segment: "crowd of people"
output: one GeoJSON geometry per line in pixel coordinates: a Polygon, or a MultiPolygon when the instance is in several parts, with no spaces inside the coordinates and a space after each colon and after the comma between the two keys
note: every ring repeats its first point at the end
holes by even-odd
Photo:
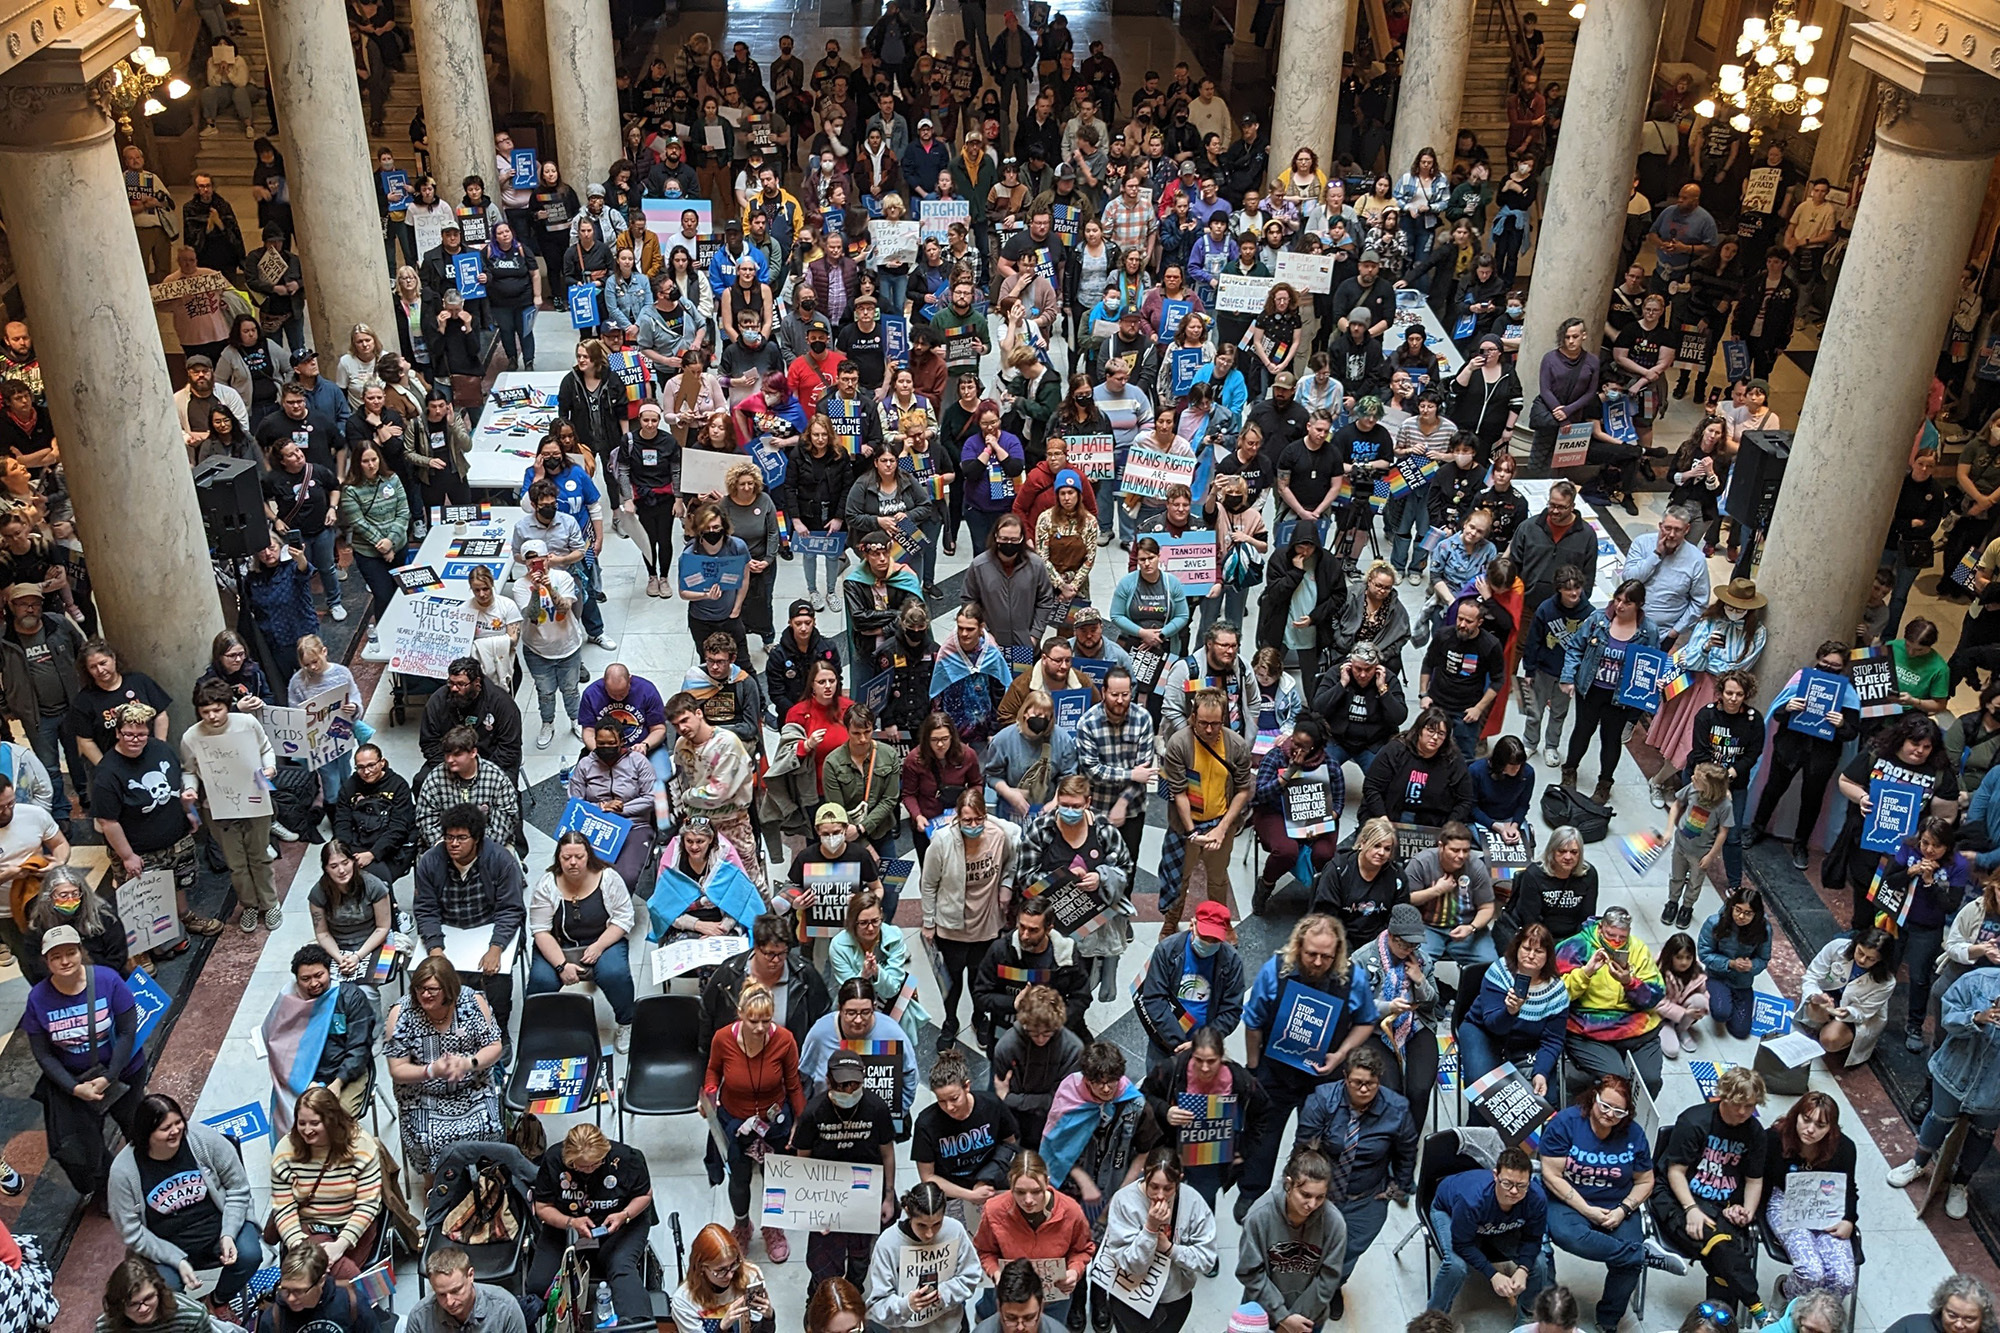
{"type": "MultiPolygon", "coordinates": [[[[1929,1062],[1928,1111],[1889,1184],[1915,1183],[1962,1114],[1973,1124],[1945,1192],[1955,1220],[2000,1128],[1999,683],[1954,717],[1952,691],[2000,662],[1984,634],[2000,425],[1984,422],[1956,466],[1965,509],[1944,554],[1976,565],[1958,651],[1903,606],[1955,498],[1934,475],[1950,423],[1919,434],[1880,579],[1856,631],[1801,662],[1768,662],[1756,530],[1721,517],[1744,437],[1780,426],[1765,377],[1828,288],[1838,212],[1770,143],[1775,196],[1720,121],[1690,140],[1679,87],[1654,108],[1624,282],[1525,374],[1519,265],[1561,121],[1560,91],[1520,66],[1498,162],[1469,134],[1385,168],[1398,56],[1344,64],[1338,161],[1284,155],[1185,64],[1130,82],[1100,43],[966,2],[966,38],[943,56],[894,0],[849,62],[693,42],[619,82],[624,154],[599,181],[572,183],[547,153],[520,179],[511,135],[459,186],[375,162],[396,335],[358,325],[325,371],[306,342],[283,156],[257,139],[258,250],[205,174],[185,206],[126,148],[134,224],[186,359],[178,403],[191,465],[222,455],[255,463],[273,537],[236,582],[252,633],[225,632],[185,705],[101,638],[28,327],[6,325],[0,371],[11,497],[0,511],[0,687],[26,741],[0,744],[0,939],[33,982],[23,1022],[54,1162],[130,1249],[105,1283],[100,1333],[200,1333],[207,1318],[373,1333],[360,1275],[424,1228],[419,1330],[523,1332],[559,1275],[583,1304],[646,1321],[654,1192],[644,1153],[581,1123],[557,1141],[501,1103],[516,1067],[515,949],[526,999],[591,983],[630,1051],[641,959],[654,945],[726,938],[736,952],[698,971],[708,1183],[726,1187],[731,1221],[701,1227],[668,1304],[681,1333],[777,1326],[761,1267],[789,1262],[787,1231],[753,1222],[754,1179],[773,1152],[883,1168],[876,1226],[807,1235],[807,1330],[1180,1331],[1218,1260],[1219,1196],[1235,1190],[1237,1333],[1311,1333],[1341,1318],[1354,1266],[1418,1188],[1419,1149],[1449,1050],[1463,1086],[1510,1063],[1554,1112],[1533,1148],[1497,1145],[1430,1188],[1422,1219],[1440,1259],[1412,1333],[1445,1333],[1472,1270],[1535,1333],[1617,1329],[1645,1269],[1706,1275],[1682,1333],[1844,1333],[1860,1258],[1856,1141],[1822,1091],[1770,1110],[1762,1077],[1739,1064],[1649,1143],[1634,1114],[1673,1060],[1748,1034],[1777,928],[1743,861],[1799,782],[1791,861],[1802,871],[1832,783],[1844,799],[1820,880],[1851,897],[1850,925],[1807,964],[1795,1022],[1846,1067],[1873,1057],[1901,990],[1904,1043],[1929,1062]],[[363,693],[318,635],[357,573],[379,618],[434,505],[468,499],[467,460],[492,367],[535,368],[535,315],[583,289],[591,313],[518,493],[512,581],[473,571],[474,641],[423,705],[412,773],[367,739],[314,775],[276,757],[258,714],[338,689],[360,734],[363,693]],[[201,857],[227,869],[241,932],[281,927],[274,847],[324,829],[311,929],[262,1025],[277,1146],[262,1225],[239,1153],[149,1080],[116,884],[168,871],[183,948],[226,927],[189,903],[201,857]],[[1628,750],[1665,820],[1663,939],[1651,947],[1586,857],[1628,750]],[[646,598],[681,600],[697,661],[658,684],[607,655],[605,549],[614,539],[639,546],[646,598]],[[538,750],[569,749],[565,794],[634,825],[612,857],[574,830],[531,865],[521,803],[523,675],[535,684],[538,750]],[[407,1198],[470,1197],[488,1158],[505,1164],[533,1252],[518,1294],[476,1281],[468,1253],[492,1215],[412,1214],[407,1198]],[[1626,506],[1647,482],[1670,489],[1664,517],[1611,564],[1579,502],[1626,506]],[[1864,849],[1860,829],[1883,780],[1914,787],[1922,822],[1893,852],[1864,849]],[[1783,1204],[1793,1172],[1845,1174],[1839,1220],[1802,1228],[1783,1204]],[[1237,925],[1284,895],[1305,912],[1262,964],[1237,951],[1237,925]],[[1118,977],[1146,889],[1164,924],[1130,997],[1118,977]],[[1857,649],[1894,664],[1893,708],[1864,711],[1850,676],[1857,649]],[[1302,1059],[1286,1026],[1302,993],[1333,1016],[1302,1059]],[[111,850],[107,892],[67,863],[86,833],[111,850]],[[1626,688],[1649,651],[1683,684],[1664,700],[1626,688]],[[719,490],[682,486],[697,451],[736,455],[719,490]],[[395,1145],[361,1127],[385,1076],[398,1113],[395,1145]],[[1760,1232],[1792,1261],[1768,1302],[1756,1282],[1760,1232]],[[1099,1035],[1129,1005],[1142,1020],[1144,1062],[1099,1035]],[[1594,1312],[1552,1274],[1555,1251],[1588,1263],[1594,1312]],[[1230,885],[1246,832],[1262,854],[1242,903],[1230,885]],[[796,559],[806,587],[776,616],[780,568],[796,559]],[[1317,286],[1274,279],[1288,255],[1316,260],[1317,286]],[[914,1282],[904,1254],[936,1246],[950,1257],[914,1282]],[[270,1246],[279,1272],[262,1307],[248,1294],[270,1246]],[[962,540],[971,556],[956,597],[939,585],[962,540]],[[1653,443],[1666,416],[1693,418],[1677,449],[1653,443]],[[1716,373],[1732,334],[1749,370],[1716,373]]],[[[407,42],[389,0],[348,3],[373,119],[407,42]]],[[[1900,1333],[1995,1333],[1991,1294],[1955,1276],[1900,1333]]],[[[220,6],[203,112],[256,114],[220,6]]],[[[0,1246],[0,1290],[47,1281],[37,1245],[0,1246]]],[[[1971,410],[1943,381],[1931,416],[1971,410]]]]}

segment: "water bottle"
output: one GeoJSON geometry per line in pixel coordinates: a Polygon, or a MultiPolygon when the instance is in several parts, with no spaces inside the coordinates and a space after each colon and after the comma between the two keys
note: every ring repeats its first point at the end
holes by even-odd
{"type": "Polygon", "coordinates": [[[597,1329],[607,1329],[617,1324],[617,1317],[613,1304],[609,1281],[600,1281],[597,1287],[595,1301],[596,1325],[597,1329]]]}

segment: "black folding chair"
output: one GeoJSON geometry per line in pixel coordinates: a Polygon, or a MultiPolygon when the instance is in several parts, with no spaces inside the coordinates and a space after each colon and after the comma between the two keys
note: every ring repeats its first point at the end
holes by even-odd
{"type": "Polygon", "coordinates": [[[533,1215],[531,1199],[533,1163],[510,1144],[469,1142],[453,1145],[440,1157],[425,1204],[424,1240],[417,1266],[419,1296],[425,1288],[427,1261],[435,1249],[454,1245],[466,1251],[477,1281],[499,1287],[517,1296],[521,1295],[539,1222],[533,1215]],[[501,1205],[511,1218],[515,1234],[511,1238],[481,1243],[457,1242],[446,1235],[445,1221],[453,1205],[477,1185],[482,1166],[497,1167],[506,1185],[501,1205]]]}
{"type": "Polygon", "coordinates": [[[603,1050],[597,1028],[595,1000],[588,994],[555,992],[528,996],[525,1000],[513,1065],[503,1100],[505,1106],[516,1115],[527,1111],[537,1096],[527,1085],[538,1062],[580,1058],[586,1061],[584,1087],[588,1091],[593,1118],[601,1125],[602,1103],[594,1098],[601,1082],[615,1084],[615,1059],[603,1050]]]}
{"type": "Polygon", "coordinates": [[[1438,1187],[1449,1176],[1465,1171],[1486,1169],[1485,1164],[1467,1153],[1462,1146],[1458,1129],[1446,1129],[1428,1135],[1420,1146],[1414,1201],[1417,1220],[1391,1253],[1393,1258],[1399,1258],[1404,1247],[1421,1232],[1424,1238],[1425,1287],[1427,1293],[1435,1273],[1435,1261],[1440,1261],[1451,1245],[1449,1236],[1437,1236],[1430,1217],[1430,1207],[1438,1187]]]}
{"type": "MultiPolygon", "coordinates": [[[[1762,1249],[1763,1254],[1774,1262],[1789,1267],[1794,1264],[1785,1244],[1774,1228],[1769,1226],[1764,1216],[1760,1214],[1753,1229],[1762,1249]]],[[[1862,1232],[1857,1224],[1852,1240],[1856,1273],[1855,1288],[1850,1292],[1847,1304],[1848,1328],[1853,1329],[1858,1305],[1858,1288],[1865,1257],[1862,1232]]]]}
{"type": "Polygon", "coordinates": [[[617,1108],[619,1136],[624,1138],[624,1118],[628,1112],[635,1116],[668,1116],[696,1113],[707,1066],[698,1047],[701,1027],[701,1000],[698,996],[664,994],[642,996],[635,1004],[632,1027],[633,1037],[617,1108]]]}

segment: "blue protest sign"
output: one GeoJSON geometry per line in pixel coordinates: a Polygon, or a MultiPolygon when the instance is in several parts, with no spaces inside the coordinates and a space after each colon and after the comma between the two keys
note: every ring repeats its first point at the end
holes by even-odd
{"type": "Polygon", "coordinates": [[[136,1040],[137,1045],[143,1047],[171,1005],[171,999],[165,990],[142,968],[135,968],[127,980],[127,985],[132,994],[139,1015],[136,1040]]]}
{"type": "Polygon", "coordinates": [[[888,364],[900,368],[908,365],[909,344],[908,319],[903,315],[883,315],[880,320],[882,331],[882,351],[884,359],[888,364]]]}
{"type": "Polygon", "coordinates": [[[257,1102],[252,1102],[207,1118],[202,1123],[215,1129],[233,1142],[241,1144],[262,1138],[270,1139],[272,1127],[263,1106],[257,1102]]]}
{"type": "Polygon", "coordinates": [[[1761,992],[1755,992],[1753,998],[1753,1011],[1751,1035],[1755,1038],[1782,1034],[1791,1030],[1796,1006],[1794,1002],[1780,995],[1761,992]]]}
{"type": "Polygon", "coordinates": [[[1091,694],[1090,689],[1068,689],[1053,692],[1052,697],[1055,707],[1055,723],[1058,728],[1066,728],[1073,731],[1090,704],[1091,694]]]}
{"type": "Polygon", "coordinates": [[[1078,672],[1087,676],[1101,689],[1106,675],[1114,663],[1105,659],[1095,659],[1075,658],[1072,665],[1078,672]]]}
{"type": "Polygon", "coordinates": [[[1625,662],[1618,689],[1616,702],[1621,706],[1635,708],[1650,714],[1657,711],[1661,702],[1659,697],[1661,684],[1672,673],[1671,660],[1666,652],[1633,644],[1627,647],[1625,662]]]}
{"type": "Polygon", "coordinates": [[[747,556],[706,556],[694,551],[684,551],[679,566],[679,585],[683,592],[704,592],[719,585],[726,594],[741,587],[747,571],[747,556]]]}
{"type": "Polygon", "coordinates": [[[536,185],[538,177],[537,150],[530,148],[516,148],[511,152],[512,187],[516,189],[532,189],[536,185]]]}
{"type": "Polygon", "coordinates": [[[469,251],[462,251],[452,256],[453,277],[459,294],[467,300],[482,299],[486,296],[486,281],[479,254],[469,251]]]}
{"type": "Polygon", "coordinates": [[[788,463],[785,451],[772,444],[767,436],[759,435],[750,442],[746,452],[759,469],[767,490],[774,492],[784,483],[788,474],[788,463]]]}
{"type": "Polygon", "coordinates": [[[1605,402],[1602,417],[1604,431],[1614,439],[1626,443],[1634,443],[1637,439],[1636,426],[1633,419],[1630,401],[1622,395],[1614,395],[1605,402]]]}
{"type": "Polygon", "coordinates": [[[1171,370],[1171,390],[1176,398],[1184,397],[1192,388],[1204,360],[1205,352],[1203,348],[1174,347],[1172,351],[1171,370]]]}
{"type": "Polygon", "coordinates": [[[1157,339],[1162,342],[1170,341],[1177,334],[1183,319],[1193,311],[1192,301],[1168,298],[1162,300],[1160,312],[1160,322],[1157,339]]]}
{"type": "Polygon", "coordinates": [[[593,285],[579,283],[570,287],[567,294],[567,304],[573,328],[582,329],[596,326],[598,322],[597,290],[593,285]]]}
{"type": "Polygon", "coordinates": [[[380,184],[392,208],[401,208],[410,196],[409,179],[407,172],[399,170],[393,170],[378,173],[380,184]]]}
{"type": "Polygon", "coordinates": [[[1460,317],[1454,326],[1452,337],[1456,340],[1462,340],[1470,337],[1475,329],[1477,321],[1475,316],[1468,313],[1460,317]]]}
{"type": "Polygon", "coordinates": [[[1318,1067],[1330,1053],[1337,1024],[1344,1007],[1344,998],[1310,988],[1288,978],[1278,999],[1264,1049],[1264,1055],[1314,1076],[1322,1073],[1318,1067]]]}
{"type": "Polygon", "coordinates": [[[838,557],[846,547],[846,535],[839,532],[815,533],[799,527],[793,534],[793,547],[795,552],[802,556],[838,557]]]}
{"type": "Polygon", "coordinates": [[[883,716],[893,694],[894,680],[894,670],[887,670],[874,675],[860,685],[854,697],[856,703],[866,704],[877,719],[883,716]]]}
{"type": "Polygon", "coordinates": [[[1925,791],[1917,785],[1876,778],[1869,783],[1870,806],[1860,838],[1861,847],[1870,852],[1890,854],[1896,851],[1904,840],[1915,833],[1925,798],[1925,791]]]}
{"type": "Polygon", "coordinates": [[[1799,711],[1791,714],[1787,724],[1790,728],[1823,740],[1833,740],[1837,730],[1828,717],[1830,713],[1840,711],[1840,698],[1849,684],[1844,678],[1813,669],[1807,669],[1801,672],[1797,695],[1806,705],[1799,711]]]}
{"type": "Polygon", "coordinates": [[[564,809],[557,832],[577,831],[582,832],[598,856],[607,861],[615,860],[634,826],[632,821],[606,811],[579,798],[570,798],[564,809]]]}
{"type": "Polygon", "coordinates": [[[1752,363],[1745,341],[1738,339],[1724,339],[1721,344],[1727,378],[1732,382],[1749,378],[1752,370],[1752,363]]]}

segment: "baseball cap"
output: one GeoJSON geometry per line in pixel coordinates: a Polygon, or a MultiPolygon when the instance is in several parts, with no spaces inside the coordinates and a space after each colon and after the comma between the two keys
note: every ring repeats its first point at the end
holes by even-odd
{"type": "Polygon", "coordinates": [[[1373,249],[1367,249],[1362,252],[1358,262],[1381,263],[1382,258],[1379,252],[1373,249]]]}
{"type": "Polygon", "coordinates": [[[856,1054],[845,1052],[834,1054],[828,1061],[826,1072],[828,1084],[862,1081],[865,1075],[865,1066],[856,1054]]]}
{"type": "Polygon", "coordinates": [[[1210,900],[1202,903],[1195,912],[1193,929],[1196,935],[1209,940],[1227,940],[1230,934],[1232,921],[1230,910],[1226,905],[1218,901],[1210,900]]]}
{"type": "Polygon", "coordinates": [[[291,364],[296,367],[309,360],[316,360],[318,355],[316,349],[309,347],[300,347],[291,353],[291,364]]]}
{"type": "Polygon", "coordinates": [[[1391,936],[1406,943],[1420,944],[1426,939],[1426,928],[1419,911],[1413,904],[1400,903],[1392,907],[1389,915],[1387,930],[1391,936]]]}
{"type": "Polygon", "coordinates": [[[816,608],[812,602],[803,598],[792,600],[789,607],[787,619],[793,618],[801,614],[812,615],[816,614],[816,608]]]}
{"type": "Polygon", "coordinates": [[[43,937],[41,951],[45,958],[56,949],[65,946],[81,946],[80,934],[75,927],[67,925],[58,925],[47,930],[43,937]]]}
{"type": "MultiPolygon", "coordinates": [[[[463,232],[460,223],[454,219],[448,219],[441,224],[440,235],[444,232],[463,232]]],[[[593,193],[601,195],[602,192],[600,188],[593,193]]]]}
{"type": "Polygon", "coordinates": [[[6,600],[9,602],[30,596],[41,601],[44,597],[44,590],[39,584],[23,582],[9,586],[6,591],[6,600]]]}
{"type": "Polygon", "coordinates": [[[285,235],[283,228],[273,225],[267,225],[262,229],[261,236],[264,241],[284,239],[285,235]]]}
{"type": "Polygon", "coordinates": [[[1062,180],[1073,180],[1077,177],[1073,165],[1065,163],[1056,169],[1056,178],[1062,180]]]}
{"type": "Polygon", "coordinates": [[[917,128],[930,127],[935,128],[935,122],[931,118],[925,117],[919,119],[917,123],[917,128]]]}
{"type": "Polygon", "coordinates": [[[835,802],[826,802],[819,806],[814,817],[815,826],[825,823],[838,823],[844,825],[850,822],[848,813],[844,806],[835,802]]]}
{"type": "Polygon", "coordinates": [[[1077,608],[1074,612],[1071,619],[1072,627],[1103,623],[1103,617],[1101,612],[1093,606],[1086,605],[1077,608]]]}
{"type": "Polygon", "coordinates": [[[1274,386],[1284,388],[1296,388],[1296,375],[1289,371],[1278,372],[1274,379],[1274,386]]]}
{"type": "Polygon", "coordinates": [[[538,556],[546,556],[548,551],[546,542],[538,540],[530,540],[523,543],[521,550],[521,554],[523,558],[538,556]]]}

